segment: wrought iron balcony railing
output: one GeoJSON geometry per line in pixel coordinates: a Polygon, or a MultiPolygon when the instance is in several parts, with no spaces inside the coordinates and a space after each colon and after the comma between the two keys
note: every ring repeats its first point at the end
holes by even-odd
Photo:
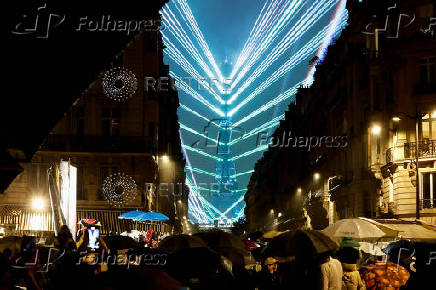
{"type": "MultiPolygon", "coordinates": [[[[436,140],[425,140],[427,141],[422,141],[418,142],[418,157],[421,158],[427,158],[436,157],[436,140]]],[[[404,143],[404,157],[408,159],[415,158],[416,156],[416,143],[414,142],[404,143]]]]}
{"type": "MultiPolygon", "coordinates": [[[[385,157],[386,163],[388,163],[396,161],[400,161],[406,159],[412,159],[416,158],[415,150],[415,142],[409,142],[405,143],[401,146],[392,147],[387,149],[385,153],[385,157]]],[[[431,158],[436,157],[436,140],[425,140],[427,141],[422,141],[418,143],[418,148],[419,158],[431,158]]]]}
{"type": "Polygon", "coordinates": [[[420,200],[421,204],[421,209],[425,209],[427,208],[429,209],[436,208],[436,198],[432,198],[434,199],[422,199],[420,200]]]}

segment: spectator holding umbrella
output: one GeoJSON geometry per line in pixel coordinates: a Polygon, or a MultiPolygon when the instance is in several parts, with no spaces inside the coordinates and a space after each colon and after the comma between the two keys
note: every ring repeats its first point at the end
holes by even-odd
{"type": "Polygon", "coordinates": [[[359,290],[366,289],[365,285],[362,280],[357,268],[357,261],[359,258],[359,243],[350,237],[344,237],[341,243],[341,247],[337,254],[338,257],[342,263],[343,272],[342,283],[344,290],[359,290]]]}

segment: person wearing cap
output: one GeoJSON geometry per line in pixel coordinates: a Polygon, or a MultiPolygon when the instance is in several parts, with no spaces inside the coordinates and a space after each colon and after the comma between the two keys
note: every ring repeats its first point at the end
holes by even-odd
{"type": "Polygon", "coordinates": [[[360,244],[351,237],[344,237],[341,242],[341,247],[337,254],[339,258],[342,263],[343,272],[342,281],[342,290],[359,290],[366,289],[364,282],[362,280],[357,268],[357,261],[359,258],[359,252],[360,244]]]}

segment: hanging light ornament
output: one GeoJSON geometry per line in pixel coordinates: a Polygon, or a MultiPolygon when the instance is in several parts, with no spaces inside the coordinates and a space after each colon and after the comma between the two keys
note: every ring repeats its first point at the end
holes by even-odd
{"type": "Polygon", "coordinates": [[[112,100],[121,102],[125,101],[129,98],[136,92],[137,88],[137,79],[133,72],[123,67],[114,67],[105,72],[102,81],[102,88],[105,95],[112,100]]]}
{"type": "Polygon", "coordinates": [[[118,172],[108,176],[103,183],[102,190],[104,199],[108,201],[111,206],[117,207],[121,207],[126,205],[132,202],[136,198],[137,192],[137,186],[133,178],[123,173],[118,172]]]}

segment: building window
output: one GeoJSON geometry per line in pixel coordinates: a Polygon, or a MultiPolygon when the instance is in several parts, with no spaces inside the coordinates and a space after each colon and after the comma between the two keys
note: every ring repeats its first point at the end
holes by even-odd
{"type": "Polygon", "coordinates": [[[436,57],[427,57],[429,58],[425,58],[421,59],[420,64],[420,70],[421,84],[429,84],[436,83],[436,57]]]}
{"type": "Polygon", "coordinates": [[[120,109],[118,108],[103,108],[102,111],[102,136],[119,136],[120,134],[120,109]]]}
{"type": "Polygon", "coordinates": [[[422,138],[423,141],[436,140],[436,115],[433,113],[429,113],[431,114],[426,114],[422,119],[422,130],[421,134],[422,138]]]}
{"type": "Polygon", "coordinates": [[[436,172],[432,172],[430,173],[423,173],[422,176],[422,187],[421,194],[422,204],[423,208],[436,208],[436,172]]]}

